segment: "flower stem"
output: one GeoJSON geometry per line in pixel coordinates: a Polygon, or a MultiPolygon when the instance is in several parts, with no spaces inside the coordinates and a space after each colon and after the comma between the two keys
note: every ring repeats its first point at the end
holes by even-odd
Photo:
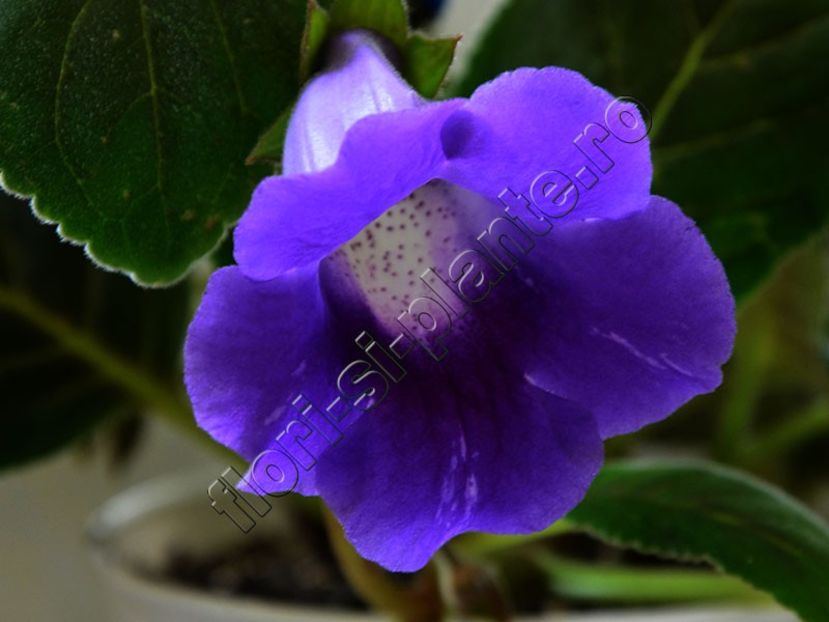
{"type": "Polygon", "coordinates": [[[438,622],[444,618],[444,610],[436,571],[431,564],[417,574],[410,577],[397,577],[375,564],[362,558],[345,538],[341,525],[330,511],[324,508],[323,514],[331,545],[341,569],[353,588],[372,608],[385,612],[400,622],[438,622]]]}
{"type": "Polygon", "coordinates": [[[654,109],[650,140],[654,142],[679,97],[696,74],[705,53],[710,44],[732,12],[736,4],[736,0],[729,0],[721,6],[719,10],[706,27],[698,33],[689,47],[677,72],[656,104],[654,109]]]}

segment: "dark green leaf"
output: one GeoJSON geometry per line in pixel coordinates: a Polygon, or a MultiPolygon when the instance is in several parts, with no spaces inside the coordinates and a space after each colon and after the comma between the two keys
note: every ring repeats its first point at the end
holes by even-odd
{"type": "Polygon", "coordinates": [[[754,288],[788,250],[812,234],[829,220],[829,158],[823,146],[829,139],[829,46],[829,5],[823,0],[641,0],[631,3],[602,0],[512,0],[489,28],[456,90],[467,95],[479,84],[515,67],[557,65],[575,69],[614,93],[636,97],[653,112],[654,192],[676,201],[699,223],[726,267],[736,295],[743,296],[754,288]]]}
{"type": "Polygon", "coordinates": [[[147,407],[180,417],[192,426],[186,406],[178,397],[181,382],[179,364],[183,333],[189,313],[187,285],[164,290],[141,290],[123,276],[99,270],[86,259],[82,249],[58,242],[49,228],[36,222],[25,204],[0,192],[0,344],[0,384],[3,388],[2,427],[0,438],[0,469],[31,460],[65,446],[104,420],[142,413],[147,407]]]}
{"type": "Polygon", "coordinates": [[[738,472],[703,463],[632,463],[607,466],[594,483],[585,500],[568,517],[568,521],[609,541],[645,552],[673,558],[705,560],[771,594],[781,603],[797,612],[806,622],[826,622],[829,614],[829,527],[807,509],[778,490],[738,472]]]}
{"type": "Polygon", "coordinates": [[[214,247],[245,207],[255,183],[270,170],[266,167],[246,167],[244,160],[262,132],[295,97],[298,90],[299,46],[305,12],[305,0],[203,0],[110,2],[106,0],[17,0],[0,4],[0,49],[4,63],[0,78],[0,165],[7,188],[35,198],[35,209],[40,217],[60,224],[61,235],[87,245],[87,251],[102,264],[127,272],[143,283],[168,283],[180,277],[194,261],[214,247]]]}

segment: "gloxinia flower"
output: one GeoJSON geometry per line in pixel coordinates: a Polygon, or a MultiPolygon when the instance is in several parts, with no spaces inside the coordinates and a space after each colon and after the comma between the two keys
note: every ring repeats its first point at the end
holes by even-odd
{"type": "Polygon", "coordinates": [[[666,417],[686,401],[717,386],[735,335],[734,304],[722,266],[695,225],[670,201],[649,194],[652,170],[645,122],[634,106],[619,101],[575,72],[555,67],[511,71],[480,87],[470,98],[435,102],[422,100],[399,76],[373,37],[356,31],[342,36],[332,50],[333,63],[307,85],[293,113],[284,148],[284,174],[262,181],[235,232],[236,265],[214,273],[188,334],[185,378],[200,427],[253,463],[247,477],[249,490],[278,495],[290,490],[322,497],[344,526],[346,535],[362,555],[391,569],[410,571],[422,567],[443,543],[461,532],[528,533],[545,528],[578,504],[601,466],[603,438],[629,433],[666,417]]]}

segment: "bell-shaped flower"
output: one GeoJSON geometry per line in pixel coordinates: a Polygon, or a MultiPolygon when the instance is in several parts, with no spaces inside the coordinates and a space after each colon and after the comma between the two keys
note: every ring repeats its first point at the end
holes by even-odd
{"type": "Polygon", "coordinates": [[[235,232],[236,265],[214,273],[188,334],[185,378],[199,424],[216,439],[252,462],[247,481],[259,493],[320,495],[336,515],[359,553],[393,570],[415,571],[446,541],[462,532],[527,533],[545,528],[579,503],[602,464],[602,439],[631,432],[666,417],[691,398],[717,387],[735,335],[734,302],[722,267],[697,227],[670,201],[650,194],[652,170],[646,123],[634,104],[614,97],[575,72],[555,67],[511,71],[480,87],[468,100],[424,101],[402,80],[375,38],[355,31],[336,41],[331,65],[307,84],[293,113],[284,148],[284,174],[263,180],[235,232]]]}

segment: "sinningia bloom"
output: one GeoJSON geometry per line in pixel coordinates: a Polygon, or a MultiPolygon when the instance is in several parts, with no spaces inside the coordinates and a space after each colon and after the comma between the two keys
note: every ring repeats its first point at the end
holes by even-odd
{"type": "Polygon", "coordinates": [[[308,84],[293,113],[284,150],[284,175],[263,180],[235,232],[236,265],[213,274],[186,343],[186,381],[200,427],[251,462],[247,486],[259,493],[320,495],[340,520],[349,539],[363,556],[394,570],[418,570],[445,541],[462,532],[527,533],[545,528],[579,503],[602,464],[602,441],[663,419],[695,395],[713,390],[721,382],[721,366],[730,354],[735,333],[734,304],[722,266],[693,222],[668,200],[650,195],[652,170],[645,122],[636,110],[574,72],[560,68],[518,69],[481,86],[469,99],[425,102],[402,80],[369,35],[351,32],[336,43],[333,64],[308,84]]]}

